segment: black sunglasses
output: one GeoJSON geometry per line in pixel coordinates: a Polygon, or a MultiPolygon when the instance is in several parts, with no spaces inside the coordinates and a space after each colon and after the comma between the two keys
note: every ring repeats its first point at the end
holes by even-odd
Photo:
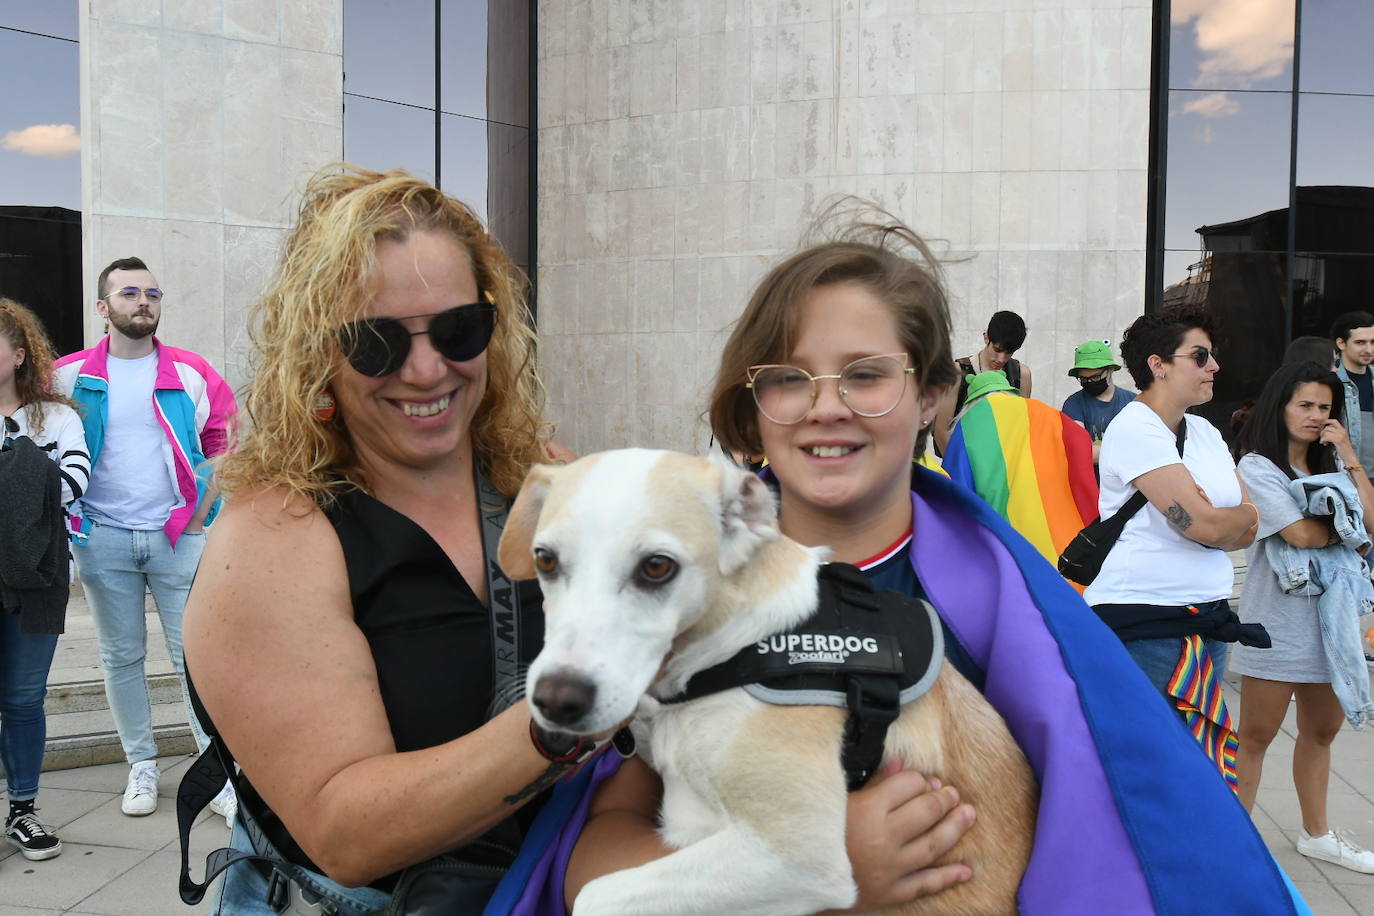
{"type": "Polygon", "coordinates": [[[1199,368],[1204,368],[1210,359],[1219,357],[1219,352],[1214,348],[1210,348],[1197,345],[1191,353],[1184,353],[1172,354],[1167,358],[1172,359],[1181,357],[1192,359],[1199,368]]]}
{"type": "Polygon", "coordinates": [[[496,305],[486,302],[455,306],[442,312],[408,317],[432,319],[427,330],[411,332],[396,318],[377,318],[363,319],[346,324],[337,331],[341,346],[350,365],[361,374],[376,378],[391,374],[402,368],[408,355],[413,337],[428,333],[436,350],[446,359],[457,362],[474,359],[486,349],[493,334],[496,315],[496,305]]]}
{"type": "Polygon", "coordinates": [[[4,419],[4,430],[6,434],[0,444],[0,451],[9,450],[13,445],[13,441],[12,436],[19,432],[20,427],[17,421],[13,417],[7,416],[4,419]]]}

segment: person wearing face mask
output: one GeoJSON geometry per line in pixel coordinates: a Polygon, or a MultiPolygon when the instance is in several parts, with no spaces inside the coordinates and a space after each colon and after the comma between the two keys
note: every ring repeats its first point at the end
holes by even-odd
{"type": "Polygon", "coordinates": [[[1078,380],[1082,390],[1072,394],[1064,401],[1061,411],[1087,430],[1092,440],[1094,466],[1098,463],[1102,440],[1108,425],[1125,406],[1137,396],[1114,385],[1113,374],[1121,367],[1114,360],[1109,344],[1104,341],[1086,341],[1075,348],[1074,366],[1067,373],[1078,380]]]}

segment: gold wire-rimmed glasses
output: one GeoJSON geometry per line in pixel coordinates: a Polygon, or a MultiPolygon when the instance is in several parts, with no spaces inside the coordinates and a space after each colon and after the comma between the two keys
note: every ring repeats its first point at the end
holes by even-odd
{"type": "Polygon", "coordinates": [[[814,375],[796,366],[773,364],[750,366],[747,371],[746,388],[750,389],[758,409],[770,420],[781,425],[791,425],[800,422],[813,407],[818,396],[818,381],[835,378],[840,398],[850,410],[863,417],[874,418],[889,414],[900,402],[905,389],[907,376],[916,370],[906,365],[909,355],[904,352],[863,357],[849,363],[837,374],[814,375]]]}

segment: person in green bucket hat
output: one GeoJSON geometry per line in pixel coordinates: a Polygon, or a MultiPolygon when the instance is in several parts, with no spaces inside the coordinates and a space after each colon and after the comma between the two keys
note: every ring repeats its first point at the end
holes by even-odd
{"type": "Polygon", "coordinates": [[[1137,396],[1114,385],[1113,375],[1120,367],[1113,356],[1109,342],[1102,340],[1091,340],[1080,344],[1075,349],[1073,366],[1068,371],[1069,376],[1077,379],[1082,390],[1071,394],[1064,402],[1060,410],[1087,430],[1093,442],[1093,459],[1096,466],[1103,435],[1110,421],[1137,396]]]}

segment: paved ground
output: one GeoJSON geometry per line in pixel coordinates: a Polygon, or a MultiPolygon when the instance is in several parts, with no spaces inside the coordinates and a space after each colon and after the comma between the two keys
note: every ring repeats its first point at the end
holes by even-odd
{"type": "MultiPolygon", "coordinates": [[[[193,909],[182,904],[176,891],[179,863],[174,794],[189,757],[162,758],[161,803],[156,814],[143,818],[125,818],[118,807],[128,770],[121,763],[44,773],[39,801],[43,820],[57,828],[65,846],[62,856],[45,862],[27,862],[5,843],[0,851],[0,916],[51,916],[57,912],[92,916],[169,916],[210,910],[205,904],[193,909]]],[[[1357,874],[1298,855],[1291,842],[1301,824],[1290,773],[1294,733],[1292,712],[1269,754],[1254,819],[1266,841],[1318,916],[1374,915],[1374,876],[1357,874]]],[[[1329,814],[1334,825],[1347,828],[1366,846],[1374,845],[1374,728],[1359,733],[1346,729],[1335,743],[1329,814]]],[[[200,877],[207,852],[226,843],[228,832],[222,819],[204,811],[192,835],[192,875],[200,877]]],[[[63,668],[88,678],[95,662],[82,655],[95,649],[89,645],[58,648],[63,668]]],[[[75,598],[70,609],[77,632],[86,624],[84,603],[75,598]]],[[[1228,677],[1228,700],[1234,713],[1238,711],[1237,679],[1228,677]]],[[[1219,902],[1217,916],[1231,916],[1219,902]]]]}

